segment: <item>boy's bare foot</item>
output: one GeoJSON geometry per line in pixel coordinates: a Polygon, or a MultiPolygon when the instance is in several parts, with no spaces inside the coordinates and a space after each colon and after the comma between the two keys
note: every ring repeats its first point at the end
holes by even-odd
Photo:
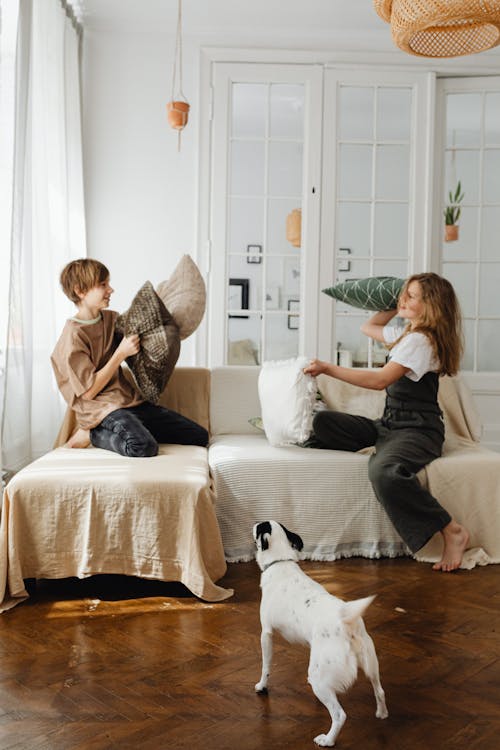
{"type": "Polygon", "coordinates": [[[461,525],[453,520],[441,531],[444,541],[444,547],[441,561],[434,564],[433,569],[445,572],[450,572],[459,568],[461,564],[464,551],[465,551],[469,542],[469,532],[461,525]]]}
{"type": "Polygon", "coordinates": [[[87,448],[90,444],[90,435],[89,430],[78,429],[70,438],[66,443],[64,447],[71,448],[87,448]]]}

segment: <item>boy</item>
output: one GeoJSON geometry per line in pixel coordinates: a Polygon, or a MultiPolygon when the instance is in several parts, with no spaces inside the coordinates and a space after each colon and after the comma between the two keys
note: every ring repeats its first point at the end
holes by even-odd
{"type": "Polygon", "coordinates": [[[203,427],[177,413],[144,400],[138,390],[124,375],[121,364],[126,358],[137,353],[140,348],[139,336],[135,334],[120,339],[114,330],[118,312],[108,310],[112,290],[108,270],[99,260],[81,259],[68,263],[61,273],[60,282],[65,295],[76,304],[77,314],[67,322],[51,356],[51,360],[58,386],[65,400],[76,415],[78,430],[67,443],[67,447],[85,447],[90,443],[94,446],[114,451],[122,455],[138,457],[153,456],[158,453],[158,443],[173,443],[207,446],[208,434],[203,427]]]}

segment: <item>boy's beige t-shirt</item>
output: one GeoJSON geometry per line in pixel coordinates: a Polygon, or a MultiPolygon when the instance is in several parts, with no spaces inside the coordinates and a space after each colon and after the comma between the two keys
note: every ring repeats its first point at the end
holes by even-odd
{"type": "Polygon", "coordinates": [[[139,392],[126,378],[120,366],[108,383],[91,401],[81,397],[93,384],[96,371],[100,370],[109,360],[116,349],[114,338],[115,330],[115,323],[118,313],[114,311],[103,310],[101,319],[94,323],[83,323],[68,319],[51,356],[51,360],[58,386],[69,407],[74,410],[78,425],[86,430],[95,427],[111,412],[120,408],[128,408],[144,402],[139,392]]]}

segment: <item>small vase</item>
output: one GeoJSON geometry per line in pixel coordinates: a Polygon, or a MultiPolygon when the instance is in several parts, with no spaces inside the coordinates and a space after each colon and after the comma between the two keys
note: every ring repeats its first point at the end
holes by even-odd
{"type": "Polygon", "coordinates": [[[445,238],[444,238],[446,242],[454,241],[458,240],[459,234],[459,225],[445,225],[445,238]]]}
{"type": "Polygon", "coordinates": [[[167,111],[168,121],[171,127],[178,130],[182,130],[187,124],[190,106],[188,102],[182,101],[171,101],[167,103],[167,111]]]}

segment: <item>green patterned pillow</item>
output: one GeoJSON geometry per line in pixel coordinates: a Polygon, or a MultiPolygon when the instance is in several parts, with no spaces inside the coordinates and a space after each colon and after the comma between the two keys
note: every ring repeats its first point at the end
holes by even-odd
{"type": "Polygon", "coordinates": [[[250,418],[249,417],[248,421],[251,425],[260,431],[264,431],[263,420],[262,422],[262,417],[258,416],[250,418]]]}
{"type": "Polygon", "coordinates": [[[376,311],[396,309],[399,294],[404,284],[404,279],[390,276],[377,276],[360,279],[352,279],[340,282],[331,287],[321,290],[326,294],[349,305],[362,309],[376,311]]]}

